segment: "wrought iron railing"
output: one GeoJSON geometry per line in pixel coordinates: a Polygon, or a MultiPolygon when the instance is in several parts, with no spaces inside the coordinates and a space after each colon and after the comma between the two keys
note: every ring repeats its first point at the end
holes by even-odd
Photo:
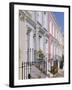
{"type": "MultiPolygon", "coordinates": [[[[35,71],[37,69],[41,72],[39,76],[36,76],[38,79],[41,74],[42,73],[46,74],[47,68],[47,63],[44,61],[35,61],[33,62],[22,62],[21,68],[20,66],[19,68],[21,71],[21,77],[22,81],[24,79],[30,79],[35,76],[31,76],[33,75],[32,72],[33,74],[32,69],[34,71],[34,68],[32,67],[36,67],[35,71]]],[[[37,71],[34,72],[38,73],[37,71]]],[[[20,73],[19,72],[19,74],[20,74],[20,73]]]]}

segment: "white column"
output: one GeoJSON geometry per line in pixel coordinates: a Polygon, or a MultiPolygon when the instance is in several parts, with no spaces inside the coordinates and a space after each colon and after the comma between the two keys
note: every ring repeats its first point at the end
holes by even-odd
{"type": "Polygon", "coordinates": [[[38,52],[39,48],[39,28],[40,27],[36,26],[36,49],[38,52]]]}
{"type": "Polygon", "coordinates": [[[33,50],[34,46],[33,43],[34,45],[33,40],[34,42],[33,37],[33,30],[31,30],[30,35],[30,50],[31,48],[30,55],[30,62],[34,61],[33,60],[33,50]]]}
{"type": "Polygon", "coordinates": [[[40,41],[40,48],[43,52],[44,51],[43,48],[43,36],[41,36],[40,41]]]}

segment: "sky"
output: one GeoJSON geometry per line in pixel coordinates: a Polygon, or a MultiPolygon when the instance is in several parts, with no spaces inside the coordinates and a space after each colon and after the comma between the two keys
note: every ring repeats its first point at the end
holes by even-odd
{"type": "Polygon", "coordinates": [[[56,19],[59,24],[61,28],[61,31],[64,32],[64,12],[53,12],[56,18],[56,19]]]}

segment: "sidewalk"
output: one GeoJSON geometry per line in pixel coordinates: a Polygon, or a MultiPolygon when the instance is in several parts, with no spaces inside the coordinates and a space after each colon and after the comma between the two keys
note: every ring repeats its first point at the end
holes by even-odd
{"type": "Polygon", "coordinates": [[[36,66],[32,65],[31,70],[31,78],[43,78],[48,77],[46,75],[39,70],[36,66]]]}
{"type": "Polygon", "coordinates": [[[53,78],[64,77],[64,70],[63,69],[59,69],[58,71],[59,72],[54,75],[51,73],[48,74],[48,75],[44,73],[40,70],[34,65],[32,65],[31,68],[31,77],[32,79],[43,78],[47,78],[45,77],[49,78],[53,78]]]}

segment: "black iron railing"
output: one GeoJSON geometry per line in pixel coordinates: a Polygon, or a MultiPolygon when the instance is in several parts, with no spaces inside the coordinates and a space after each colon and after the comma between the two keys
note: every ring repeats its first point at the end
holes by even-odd
{"type": "Polygon", "coordinates": [[[34,62],[36,61],[32,62],[22,62],[21,68],[20,66],[19,68],[21,71],[22,72],[18,74],[21,74],[21,78],[22,80],[25,79],[30,79],[35,76],[32,76],[32,72],[33,74],[32,70],[36,72],[33,68],[34,67],[36,67],[41,73],[45,73],[46,75],[47,69],[47,63],[44,61],[43,61],[39,60],[41,61],[37,60],[39,61],[34,62]]]}

